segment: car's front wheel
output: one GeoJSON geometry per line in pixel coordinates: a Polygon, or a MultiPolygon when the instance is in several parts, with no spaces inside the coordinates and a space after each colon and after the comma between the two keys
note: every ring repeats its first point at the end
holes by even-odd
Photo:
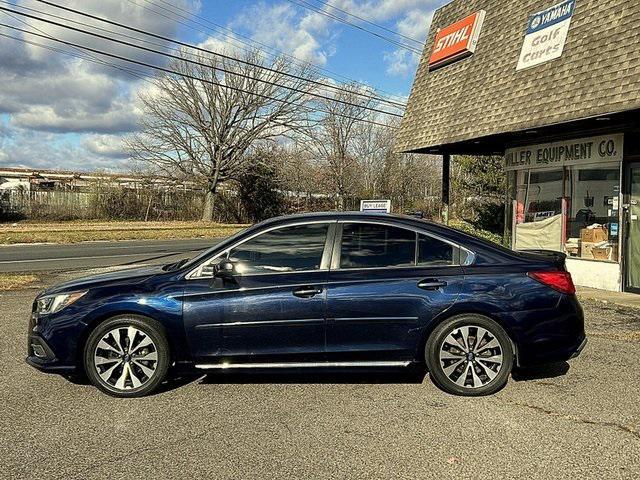
{"type": "Polygon", "coordinates": [[[146,317],[131,315],[122,315],[102,322],[91,332],[85,346],[84,355],[84,365],[87,376],[94,385],[108,394],[119,397],[138,397],[150,394],[160,385],[166,376],[170,361],[168,343],[161,326],[146,317]]]}
{"type": "Polygon", "coordinates": [[[484,316],[473,314],[467,314],[454,317],[445,321],[432,332],[426,344],[425,357],[430,376],[436,384],[449,393],[468,396],[488,395],[494,393],[504,386],[507,381],[514,362],[514,354],[511,342],[503,328],[494,321],[484,316]]]}

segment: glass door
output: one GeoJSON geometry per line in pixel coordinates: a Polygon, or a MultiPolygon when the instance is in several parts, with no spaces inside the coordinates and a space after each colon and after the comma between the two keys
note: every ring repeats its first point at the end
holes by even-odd
{"type": "Polygon", "coordinates": [[[625,251],[625,290],[637,293],[640,293],[640,163],[629,164],[626,171],[628,200],[625,206],[626,246],[625,251]]]}

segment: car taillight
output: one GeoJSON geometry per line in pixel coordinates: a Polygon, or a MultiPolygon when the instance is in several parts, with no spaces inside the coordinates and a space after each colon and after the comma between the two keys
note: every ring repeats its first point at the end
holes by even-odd
{"type": "Polygon", "coordinates": [[[562,293],[571,295],[576,293],[576,289],[569,272],[563,271],[542,271],[540,272],[529,272],[528,276],[539,282],[552,288],[562,293]]]}

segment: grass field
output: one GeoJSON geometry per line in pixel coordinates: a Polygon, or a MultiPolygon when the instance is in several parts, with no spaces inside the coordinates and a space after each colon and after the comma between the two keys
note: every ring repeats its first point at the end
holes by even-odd
{"type": "Polygon", "coordinates": [[[30,286],[35,283],[40,279],[36,275],[26,274],[0,274],[0,291],[7,291],[19,289],[30,286]]]}
{"type": "Polygon", "coordinates": [[[37,243],[75,243],[85,241],[110,240],[163,239],[208,238],[228,236],[245,227],[245,225],[211,223],[201,222],[109,222],[87,221],[72,221],[68,222],[37,223],[33,222],[22,222],[15,224],[0,224],[0,244],[37,243]]]}

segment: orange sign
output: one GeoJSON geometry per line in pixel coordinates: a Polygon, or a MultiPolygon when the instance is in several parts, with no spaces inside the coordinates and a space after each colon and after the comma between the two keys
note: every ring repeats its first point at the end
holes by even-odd
{"type": "Polygon", "coordinates": [[[429,62],[429,69],[431,70],[445,65],[470,55],[474,53],[477,45],[479,36],[486,13],[483,9],[461,20],[438,31],[435,38],[433,50],[429,62]]]}

